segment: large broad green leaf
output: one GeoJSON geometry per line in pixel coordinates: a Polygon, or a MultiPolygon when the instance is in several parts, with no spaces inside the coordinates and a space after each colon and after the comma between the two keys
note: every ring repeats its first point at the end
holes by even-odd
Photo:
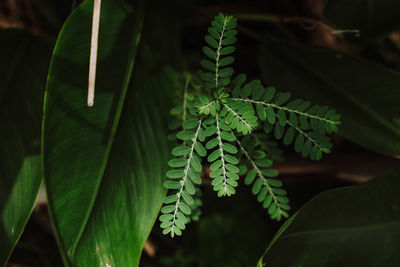
{"type": "Polygon", "coordinates": [[[151,77],[147,69],[141,69],[137,67],[133,78],[134,84],[129,90],[121,120],[114,142],[105,174],[88,222],[76,249],[76,253],[73,257],[73,265],[88,266],[138,266],[139,261],[143,246],[151,230],[162,203],[165,191],[162,185],[164,174],[167,169],[167,163],[169,156],[169,149],[166,142],[166,125],[168,110],[168,97],[165,93],[167,89],[171,89],[172,81],[168,71],[163,71],[158,74],[153,72],[151,77]]]}
{"type": "Polygon", "coordinates": [[[92,1],[87,1],[74,11],[65,24],[57,41],[49,74],[45,105],[45,116],[43,128],[43,152],[44,174],[50,210],[58,242],[64,257],[64,263],[69,266],[137,266],[142,248],[160,208],[165,191],[162,185],[163,177],[167,167],[168,151],[166,140],[166,127],[169,104],[167,93],[174,84],[163,68],[156,70],[152,69],[158,64],[150,64],[147,60],[150,52],[147,46],[141,45],[140,52],[137,52],[140,38],[144,12],[141,4],[132,5],[122,0],[102,0],[97,81],[94,107],[86,107],[87,81],[91,24],[92,1]],[[136,53],[143,56],[135,59],[136,53]]]}
{"type": "Polygon", "coordinates": [[[400,260],[400,197],[400,170],[395,170],[362,185],[341,188],[325,192],[317,196],[305,205],[282,226],[267,249],[259,265],[263,263],[267,266],[381,266],[400,266],[400,260]]]}
{"type": "Polygon", "coordinates": [[[356,29],[360,30],[360,37],[354,40],[358,39],[365,43],[375,38],[382,37],[396,30],[400,29],[400,23],[399,19],[400,13],[400,1],[396,0],[354,0],[350,1],[346,0],[332,0],[327,2],[324,12],[324,16],[339,29],[356,29]]]}
{"type": "Polygon", "coordinates": [[[14,30],[1,30],[0,35],[0,122],[1,127],[0,136],[1,141],[0,152],[0,267],[5,264],[9,255],[17,242],[32,211],[42,180],[42,176],[40,160],[40,140],[43,97],[46,82],[46,78],[52,50],[52,42],[44,38],[36,37],[27,32],[14,30]]]}
{"type": "Polygon", "coordinates": [[[339,133],[353,142],[380,153],[400,155],[400,127],[399,123],[400,115],[400,74],[382,66],[362,59],[321,48],[311,48],[295,43],[270,39],[263,45],[260,59],[260,63],[265,81],[281,90],[292,92],[298,97],[311,101],[315,104],[332,106],[342,117],[342,123],[339,127],[339,133]]]}

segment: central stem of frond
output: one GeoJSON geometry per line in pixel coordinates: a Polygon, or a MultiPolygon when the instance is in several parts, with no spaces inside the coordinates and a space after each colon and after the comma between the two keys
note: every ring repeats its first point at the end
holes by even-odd
{"type": "Polygon", "coordinates": [[[226,170],[223,147],[220,128],[218,116],[218,113],[216,117],[216,121],[217,135],[219,148],[221,156],[222,168],[223,174],[222,172],[223,178],[224,188],[224,192],[227,193],[227,181],[226,170]]]}
{"type": "Polygon", "coordinates": [[[218,85],[219,69],[219,65],[220,53],[222,46],[222,42],[226,25],[227,20],[225,19],[224,18],[224,23],[221,32],[218,44],[218,47],[216,53],[217,54],[216,61],[215,78],[215,87],[216,91],[218,89],[218,85]]]}

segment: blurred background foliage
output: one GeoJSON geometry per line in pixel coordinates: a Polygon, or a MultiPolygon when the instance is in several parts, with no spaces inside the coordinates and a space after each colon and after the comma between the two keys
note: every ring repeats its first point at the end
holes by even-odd
{"type": "MultiPolygon", "coordinates": [[[[343,121],[338,135],[334,136],[334,151],[319,162],[306,161],[282,146],[285,161],[275,164],[288,191],[294,213],[305,203],[325,190],[361,183],[383,174],[388,170],[399,166],[400,140],[400,2],[396,0],[345,1],[341,0],[308,0],[210,1],[206,0],[186,1],[182,0],[160,1],[146,1],[146,42],[158,45],[158,63],[172,66],[179,71],[198,72],[204,33],[212,17],[218,12],[236,15],[240,24],[235,66],[236,73],[250,73],[250,78],[263,77],[264,85],[271,85],[314,103],[330,105],[342,115],[343,121]]],[[[66,18],[83,0],[5,0],[0,2],[0,97],[2,103],[1,120],[3,140],[13,133],[5,131],[10,120],[21,121],[21,114],[35,114],[29,122],[36,124],[20,139],[33,144],[38,142],[43,95],[52,47],[66,18]],[[19,59],[19,67],[11,69],[20,51],[38,51],[25,53],[19,59]],[[37,90],[36,98],[28,97],[31,93],[20,89],[37,90]],[[22,94],[25,102],[17,103],[14,97],[22,94]],[[28,71],[33,68],[35,75],[28,71]]],[[[255,266],[281,224],[269,220],[267,214],[252,197],[249,188],[241,186],[239,194],[229,199],[217,199],[205,180],[201,221],[191,223],[182,238],[169,239],[155,226],[145,246],[139,266],[255,266]]],[[[36,204],[27,226],[9,260],[8,266],[60,266],[62,263],[51,228],[44,198],[36,204]]],[[[36,178],[31,199],[26,209],[30,210],[42,180],[36,178]]],[[[15,142],[2,141],[1,152],[12,151],[15,142]]],[[[40,155],[36,146],[19,156],[40,155]]],[[[0,207],[8,202],[2,193],[0,207]]],[[[1,190],[13,183],[9,181],[2,184],[1,190]]],[[[5,169],[5,160],[2,164],[2,174],[8,173],[5,169]]]]}

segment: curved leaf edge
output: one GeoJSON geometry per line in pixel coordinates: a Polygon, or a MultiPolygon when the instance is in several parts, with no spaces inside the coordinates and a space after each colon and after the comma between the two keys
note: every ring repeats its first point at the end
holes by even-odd
{"type": "Polygon", "coordinates": [[[281,226],[270,242],[260,259],[257,263],[257,267],[262,267],[264,266],[263,262],[264,258],[272,247],[281,236],[291,224],[297,216],[300,213],[314,202],[321,198],[322,198],[326,195],[334,194],[335,192],[342,191],[350,191],[354,189],[360,190],[362,188],[367,187],[371,184],[376,183],[376,181],[382,179],[382,177],[390,175],[397,173],[400,174],[400,169],[393,169],[383,174],[378,176],[371,180],[367,182],[350,186],[346,186],[333,189],[325,191],[317,195],[312,198],[305,204],[294,214],[281,226]]]}
{"type": "MultiPolygon", "coordinates": [[[[15,64],[11,65],[9,70],[7,74],[10,75],[10,73],[17,71],[17,65],[21,63],[20,61],[24,59],[26,52],[31,42],[39,44],[39,39],[45,42],[41,45],[45,44],[47,45],[42,47],[48,49],[49,54],[54,44],[52,38],[45,36],[40,35],[36,36],[27,30],[15,29],[11,29],[4,28],[0,29],[2,34],[8,33],[19,32],[21,33],[21,37],[23,36],[22,42],[15,49],[24,51],[15,56],[14,57],[15,64]]],[[[33,200],[30,208],[26,215],[25,219],[23,221],[22,226],[17,236],[14,241],[11,245],[7,255],[3,258],[4,262],[0,262],[0,266],[6,266],[14,250],[18,244],[30,219],[35,208],[36,203],[41,189],[44,184],[43,173],[41,168],[40,170],[41,174],[40,180],[34,190],[30,190],[35,193],[33,193],[33,200]]],[[[10,84],[10,80],[11,79],[7,78],[0,83],[0,102],[2,101],[7,89],[10,84]]],[[[41,157],[41,155],[37,154],[36,157],[41,157]]]]}
{"type": "Polygon", "coordinates": [[[9,254],[5,260],[3,267],[6,267],[11,255],[18,243],[21,238],[29,220],[32,214],[35,207],[35,204],[38,198],[40,191],[40,190],[44,184],[44,181],[43,176],[42,174],[42,178],[37,190],[36,189],[36,194],[35,201],[34,201],[28,214],[23,225],[23,227],[20,232],[14,243],[11,248],[9,252],[9,254]]]}
{"type": "MultiPolygon", "coordinates": [[[[132,76],[136,55],[140,41],[141,33],[143,26],[144,19],[143,12],[137,12],[138,9],[144,11],[144,5],[138,5],[137,10],[134,12],[140,15],[136,19],[138,23],[133,27],[132,39],[131,41],[132,45],[128,56],[128,62],[126,70],[126,77],[123,83],[115,113],[115,118],[112,125],[105,153],[100,172],[100,177],[104,176],[105,171],[117,128],[128,88],[132,76]]],[[[48,208],[51,224],[60,253],[65,266],[71,266],[69,258],[73,256],[83,234],[90,216],[91,212],[88,212],[85,218],[72,249],[68,251],[68,255],[66,255],[66,250],[62,244],[60,234],[54,222],[55,221],[55,217],[52,211],[53,209],[51,202],[48,202],[48,208]]],[[[74,15],[79,12],[83,5],[88,2],[83,2],[80,6],[72,11],[62,27],[53,50],[51,64],[50,62],[49,73],[53,66],[53,58],[55,55],[60,41],[60,37],[62,37],[65,29],[68,25],[74,15]]],[[[43,158],[45,130],[46,122],[45,117],[47,109],[48,87],[46,84],[46,89],[44,95],[43,117],[42,124],[42,137],[41,144],[42,160],[41,158],[42,170],[44,169],[44,158],[43,158]]],[[[90,205],[90,210],[92,210],[96,200],[101,183],[101,180],[96,186],[90,205]]],[[[46,181],[45,172],[43,171],[44,185],[46,185],[46,181]]],[[[49,195],[46,189],[46,198],[49,199],[49,195]]],[[[49,75],[47,79],[47,85],[49,80],[49,75]]]]}
{"type": "Polygon", "coordinates": [[[131,42],[131,46],[128,57],[128,61],[125,78],[122,87],[117,106],[116,107],[115,118],[112,125],[109,138],[106,149],[106,154],[104,157],[101,167],[100,177],[102,177],[96,186],[95,194],[94,194],[90,204],[90,209],[85,219],[78,236],[75,242],[71,251],[71,258],[75,253],[75,251],[78,246],[86,227],[90,217],[91,212],[95,203],[98,193],[99,189],[101,185],[108,162],[109,157],[112,147],[115,135],[117,131],[126,96],[130,81],[132,77],[133,71],[133,67],[135,63],[136,56],[138,49],[141,37],[141,32],[143,27],[144,15],[144,10],[142,6],[135,8],[135,13],[140,15],[136,17],[137,22],[133,28],[132,38],[131,42]],[[139,11],[142,10],[143,12],[139,11]]]}

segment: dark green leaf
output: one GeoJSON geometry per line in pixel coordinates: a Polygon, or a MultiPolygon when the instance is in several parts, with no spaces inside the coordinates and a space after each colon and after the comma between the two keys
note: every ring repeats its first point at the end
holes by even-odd
{"type": "MultiPolygon", "coordinates": [[[[353,142],[380,153],[396,155],[400,155],[400,127],[395,122],[400,116],[400,109],[398,91],[400,84],[400,74],[377,64],[348,55],[343,55],[326,49],[306,47],[298,44],[274,40],[267,41],[262,50],[262,58],[261,63],[264,76],[267,82],[292,91],[296,95],[314,102],[332,107],[342,116],[343,122],[339,127],[339,133],[353,142]],[[282,78],[282,73],[285,73],[285,77],[291,77],[286,79],[282,78]]],[[[300,121],[303,128],[303,122],[300,116],[300,121]]]]}
{"type": "Polygon", "coordinates": [[[284,144],[287,145],[291,144],[293,141],[295,133],[295,129],[294,127],[290,127],[286,132],[283,140],[284,144]]]}
{"type": "Polygon", "coordinates": [[[257,174],[257,173],[256,169],[252,169],[247,175],[245,179],[245,184],[248,185],[252,184],[252,183],[254,180],[257,174]]]}
{"type": "MultiPolygon", "coordinates": [[[[68,266],[98,266],[105,264],[128,266],[138,266],[142,249],[161,206],[165,193],[163,178],[166,172],[169,155],[166,141],[169,105],[176,80],[173,71],[154,61],[151,41],[140,47],[140,56],[135,64],[135,56],[140,40],[143,17],[143,6],[134,7],[126,1],[103,0],[99,43],[95,105],[89,109],[86,105],[87,83],[93,1],[84,1],[69,17],[60,34],[54,52],[47,85],[43,134],[43,165],[50,212],[64,262],[68,266]],[[117,243],[119,252],[114,252],[117,243]],[[112,263],[107,261],[112,254],[112,263]]],[[[143,31],[145,38],[153,32],[149,29],[143,31]]],[[[155,15],[147,14],[149,20],[155,15]]]]}
{"type": "Polygon", "coordinates": [[[275,114],[274,110],[271,106],[267,106],[266,109],[266,116],[269,123],[273,125],[275,123],[276,117],[275,119],[275,114]]]}
{"type": "Polygon", "coordinates": [[[188,173],[189,177],[191,180],[192,181],[196,184],[201,184],[202,182],[200,177],[199,174],[196,173],[192,170],[194,169],[189,169],[188,173]]]}
{"type": "Polygon", "coordinates": [[[209,29],[208,27],[208,31],[213,38],[217,40],[220,38],[220,35],[217,30],[213,29],[215,28],[210,27],[209,29]]]}
{"type": "Polygon", "coordinates": [[[312,142],[308,139],[304,144],[303,149],[302,147],[302,152],[301,152],[303,157],[307,157],[309,154],[311,150],[312,146],[312,142]]]}
{"type": "Polygon", "coordinates": [[[218,42],[213,38],[209,35],[206,35],[205,38],[205,40],[207,43],[208,44],[213,48],[217,48],[218,46],[218,42]]]}
{"type": "Polygon", "coordinates": [[[191,167],[193,167],[193,169],[197,172],[201,172],[202,170],[202,166],[200,161],[198,157],[197,156],[193,156],[191,160],[191,167]]]}
{"type": "Polygon", "coordinates": [[[222,48],[220,52],[221,55],[227,55],[233,53],[235,51],[235,47],[233,46],[228,46],[223,48],[222,48]]]}
{"type": "Polygon", "coordinates": [[[195,134],[195,133],[191,131],[187,131],[183,130],[185,131],[181,131],[176,134],[176,136],[178,139],[186,141],[191,140],[194,138],[195,134]]]}
{"type": "Polygon", "coordinates": [[[275,177],[280,173],[276,170],[272,169],[265,169],[261,171],[264,176],[271,177],[275,177]]]}
{"type": "Polygon", "coordinates": [[[237,167],[234,165],[230,164],[226,164],[225,167],[227,170],[233,173],[239,173],[239,171],[238,167],[237,167]]]}
{"type": "Polygon", "coordinates": [[[267,179],[267,183],[271,186],[276,187],[282,187],[283,184],[282,181],[275,179],[267,179]]]}
{"type": "Polygon", "coordinates": [[[236,37],[235,37],[231,36],[233,37],[228,37],[223,39],[222,41],[222,45],[229,45],[233,44],[237,41],[236,37]]]}
{"type": "Polygon", "coordinates": [[[267,249],[258,266],[265,262],[270,266],[349,266],[353,265],[360,266],[398,266],[400,262],[400,257],[398,253],[400,246],[399,240],[400,234],[400,214],[397,208],[400,204],[400,195],[398,191],[400,184],[400,173],[397,169],[362,185],[331,190],[318,195],[305,205],[282,226],[267,249]],[[290,257],[288,257],[287,251],[290,251],[290,257]]]}
{"type": "Polygon", "coordinates": [[[267,117],[267,114],[263,105],[259,104],[256,105],[256,110],[258,115],[260,119],[260,120],[264,121],[267,117]]]}
{"type": "Polygon", "coordinates": [[[234,73],[233,68],[224,68],[219,71],[219,76],[224,78],[225,77],[230,77],[233,73],[233,71],[234,73]]]}
{"type": "MultiPolygon", "coordinates": [[[[175,202],[179,199],[178,198],[177,194],[172,194],[174,195],[170,195],[164,198],[163,203],[168,204],[170,204],[175,202]]],[[[161,221],[167,220],[168,217],[169,219],[169,216],[164,215],[160,216],[160,218],[161,221]]],[[[171,218],[172,220],[172,217],[171,218]]]]}
{"type": "Polygon", "coordinates": [[[280,126],[285,126],[287,122],[287,119],[285,111],[281,109],[279,109],[277,115],[278,113],[278,117],[279,123],[282,125],[280,126]]]}
{"type": "Polygon", "coordinates": [[[183,122],[183,128],[186,129],[192,129],[199,125],[199,121],[196,119],[189,119],[183,122]]]}
{"type": "Polygon", "coordinates": [[[217,66],[213,63],[207,60],[204,60],[204,59],[200,61],[200,65],[207,70],[211,71],[215,71],[216,67],[217,66]]]}
{"type": "Polygon", "coordinates": [[[281,105],[282,105],[288,101],[290,97],[290,93],[286,92],[287,93],[278,93],[274,102],[275,102],[275,104],[280,106],[281,105]]]}
{"type": "Polygon", "coordinates": [[[164,182],[164,187],[167,189],[177,189],[181,188],[181,183],[178,181],[168,181],[170,180],[164,182]]]}
{"type": "Polygon", "coordinates": [[[237,148],[233,145],[228,143],[223,143],[223,147],[222,145],[224,151],[225,151],[232,154],[236,154],[238,152],[237,148]]]}
{"type": "MultiPolygon", "coordinates": [[[[242,73],[238,75],[232,80],[232,84],[235,89],[233,90],[235,91],[239,90],[240,92],[240,85],[241,87],[246,80],[246,75],[242,73]]],[[[233,93],[234,98],[235,97],[237,97],[240,95],[233,93]]]]}
{"type": "Polygon", "coordinates": [[[214,171],[221,167],[222,164],[222,160],[218,160],[214,162],[210,165],[210,170],[213,171],[214,171]]]}
{"type": "Polygon", "coordinates": [[[265,90],[266,90],[263,101],[267,103],[271,101],[275,94],[276,90],[274,87],[266,87],[265,90]]]}
{"type": "Polygon", "coordinates": [[[208,47],[203,47],[202,52],[203,50],[203,53],[211,59],[215,60],[217,56],[216,52],[211,49],[208,47]]]}
{"type": "Polygon", "coordinates": [[[176,147],[171,151],[172,155],[177,156],[182,156],[188,154],[190,151],[190,147],[188,146],[180,146],[176,147]]]}
{"type": "Polygon", "coordinates": [[[273,162],[271,160],[267,159],[258,159],[260,160],[255,160],[255,164],[259,167],[266,167],[264,168],[272,166],[273,162]]]}
{"type": "Polygon", "coordinates": [[[235,157],[231,155],[227,154],[225,154],[224,157],[226,161],[232,164],[238,164],[239,162],[239,160],[235,157]]]}
{"type": "Polygon", "coordinates": [[[295,145],[294,148],[296,152],[300,152],[303,148],[304,142],[304,136],[301,134],[300,134],[296,137],[295,141],[295,145]]]}
{"type": "Polygon", "coordinates": [[[215,161],[215,160],[221,156],[220,150],[218,149],[217,149],[211,153],[208,157],[208,161],[211,162],[215,161]]]}
{"type": "Polygon", "coordinates": [[[263,212],[258,209],[257,205],[254,205],[253,197],[248,190],[237,190],[238,197],[230,198],[216,199],[214,191],[204,196],[205,207],[209,207],[208,211],[203,214],[199,222],[192,225],[196,234],[195,238],[189,239],[188,235],[184,236],[186,241],[183,246],[188,249],[182,254],[186,255],[191,252],[194,245],[197,249],[193,252],[193,265],[197,265],[200,267],[246,267],[255,266],[257,260],[263,252],[262,247],[270,240],[267,236],[272,235],[275,229],[275,225],[268,220],[263,212]],[[209,248],[212,243],[212,249],[209,248]]]}
{"type": "Polygon", "coordinates": [[[225,37],[229,37],[234,36],[237,34],[237,30],[229,30],[225,32],[224,35],[225,37]]]}
{"type": "Polygon", "coordinates": [[[205,148],[206,146],[207,151],[208,150],[212,149],[218,145],[219,141],[217,137],[216,137],[212,139],[207,142],[205,148]]]}
{"type": "Polygon", "coordinates": [[[221,67],[226,66],[234,62],[234,57],[230,56],[226,57],[221,58],[219,64],[221,67]]]}
{"type": "Polygon", "coordinates": [[[203,145],[199,142],[196,142],[194,147],[195,149],[195,150],[200,157],[205,157],[207,152],[206,151],[206,150],[203,145]]]}
{"type": "Polygon", "coordinates": [[[190,206],[194,204],[194,201],[190,194],[186,193],[188,192],[183,191],[182,194],[182,196],[184,200],[187,204],[188,205],[190,206]]]}
{"type": "Polygon", "coordinates": [[[179,202],[178,206],[179,208],[184,214],[189,215],[191,214],[191,210],[188,205],[182,202],[179,202]]]}
{"type": "Polygon", "coordinates": [[[40,155],[42,107],[47,74],[53,45],[51,41],[45,38],[36,37],[27,32],[19,30],[0,30],[0,100],[1,104],[0,115],[1,135],[0,165],[0,266],[5,266],[9,255],[17,242],[31,213],[42,182],[41,159],[40,155]]]}
{"type": "Polygon", "coordinates": [[[169,170],[166,174],[167,177],[173,179],[180,178],[184,176],[184,171],[182,170],[169,170]]]}
{"type": "Polygon", "coordinates": [[[284,134],[284,129],[285,129],[280,123],[276,123],[278,124],[275,124],[274,132],[274,136],[277,140],[278,139],[282,138],[284,134]]]}
{"type": "Polygon", "coordinates": [[[254,183],[252,188],[252,192],[255,196],[256,195],[260,192],[261,188],[263,185],[264,179],[260,178],[258,178],[254,183]]]}
{"type": "Polygon", "coordinates": [[[222,131],[221,134],[221,138],[227,141],[235,141],[236,137],[231,133],[230,132],[222,131]]]}

